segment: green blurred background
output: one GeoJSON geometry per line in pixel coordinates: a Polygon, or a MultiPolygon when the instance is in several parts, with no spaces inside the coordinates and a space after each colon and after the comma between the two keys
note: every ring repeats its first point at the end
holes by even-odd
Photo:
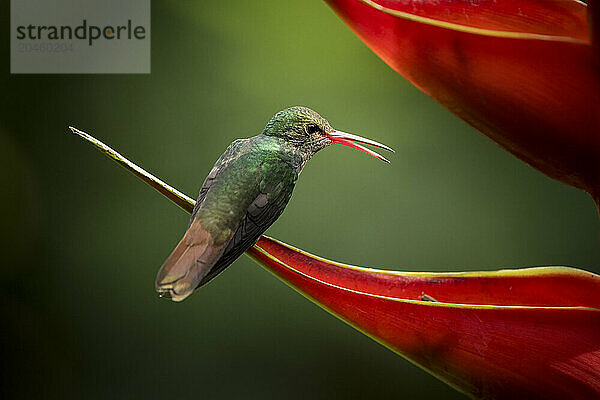
{"type": "Polygon", "coordinates": [[[89,132],[194,198],[215,160],[233,139],[257,135],[274,112],[291,105],[308,105],[323,114],[335,127],[379,140],[397,149],[388,166],[362,153],[338,146],[321,152],[306,167],[287,210],[267,234],[319,255],[342,262],[393,269],[443,271],[489,269],[547,265],[571,265],[600,272],[599,219],[592,200],[583,192],[554,181],[511,156],[405,81],[372,53],[322,1],[279,1],[152,2],[152,73],[148,75],[9,75],[9,2],[4,0],[0,20],[3,24],[0,125],[2,236],[3,261],[1,271],[4,364],[9,367],[2,390],[12,398],[159,398],[262,399],[401,398],[417,395],[419,399],[456,398],[463,396],[318,308],[244,256],[218,278],[179,305],[159,298],[152,288],[156,271],[182,235],[189,216],[66,130],[70,124],[89,132]]]}

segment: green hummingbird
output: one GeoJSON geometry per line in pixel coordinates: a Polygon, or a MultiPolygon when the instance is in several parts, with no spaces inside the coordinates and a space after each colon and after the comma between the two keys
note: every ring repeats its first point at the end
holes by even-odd
{"type": "Polygon", "coordinates": [[[384,157],[358,144],[362,143],[393,151],[388,147],[372,140],[333,129],[327,120],[309,108],[296,106],[281,111],[274,115],[260,134],[253,137],[234,141],[219,158],[203,183],[186,232],[181,240],[159,270],[156,279],[156,290],[163,296],[178,302],[185,299],[196,289],[208,282],[221,272],[257,241],[264,232],[281,215],[289,200],[298,177],[307,161],[318,151],[332,144],[343,144],[366,152],[386,162],[384,157]]]}

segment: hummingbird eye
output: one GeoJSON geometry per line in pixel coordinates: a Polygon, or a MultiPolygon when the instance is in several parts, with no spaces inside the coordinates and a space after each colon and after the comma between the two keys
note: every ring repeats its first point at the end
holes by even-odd
{"type": "Polygon", "coordinates": [[[313,123],[308,123],[310,124],[305,125],[305,132],[310,135],[317,133],[321,131],[321,128],[317,125],[313,123]]]}

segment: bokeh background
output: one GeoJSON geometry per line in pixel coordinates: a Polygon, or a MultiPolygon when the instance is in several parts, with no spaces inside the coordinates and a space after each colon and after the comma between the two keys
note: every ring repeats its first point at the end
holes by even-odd
{"type": "Polygon", "coordinates": [[[69,124],[91,133],[194,198],[213,163],[232,140],[258,134],[273,113],[290,105],[307,105],[322,113],[335,127],[379,140],[397,149],[388,166],[362,153],[339,146],[321,151],[306,167],[286,212],[267,234],[323,257],[353,264],[403,270],[455,271],[550,265],[571,265],[600,273],[599,218],[592,200],[583,192],[551,180],[510,155],[409,84],[374,55],[321,1],[254,1],[152,2],[152,73],[148,75],[9,75],[9,1],[3,1],[0,77],[0,148],[2,264],[0,270],[2,319],[3,391],[10,398],[125,398],[288,399],[377,398],[462,399],[462,395],[318,308],[244,256],[219,277],[180,305],[159,298],[153,288],[156,271],[182,235],[189,216],[67,131],[69,124]]]}

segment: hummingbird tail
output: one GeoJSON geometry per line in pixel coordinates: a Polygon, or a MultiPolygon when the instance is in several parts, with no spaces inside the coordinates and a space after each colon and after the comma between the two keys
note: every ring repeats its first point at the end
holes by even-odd
{"type": "Polygon", "coordinates": [[[223,246],[215,246],[212,236],[198,224],[192,224],[184,236],[164,263],[158,272],[156,279],[156,290],[160,293],[161,297],[166,297],[178,302],[183,300],[191,294],[198,286],[204,277],[208,274],[215,263],[223,252],[223,246]]]}

